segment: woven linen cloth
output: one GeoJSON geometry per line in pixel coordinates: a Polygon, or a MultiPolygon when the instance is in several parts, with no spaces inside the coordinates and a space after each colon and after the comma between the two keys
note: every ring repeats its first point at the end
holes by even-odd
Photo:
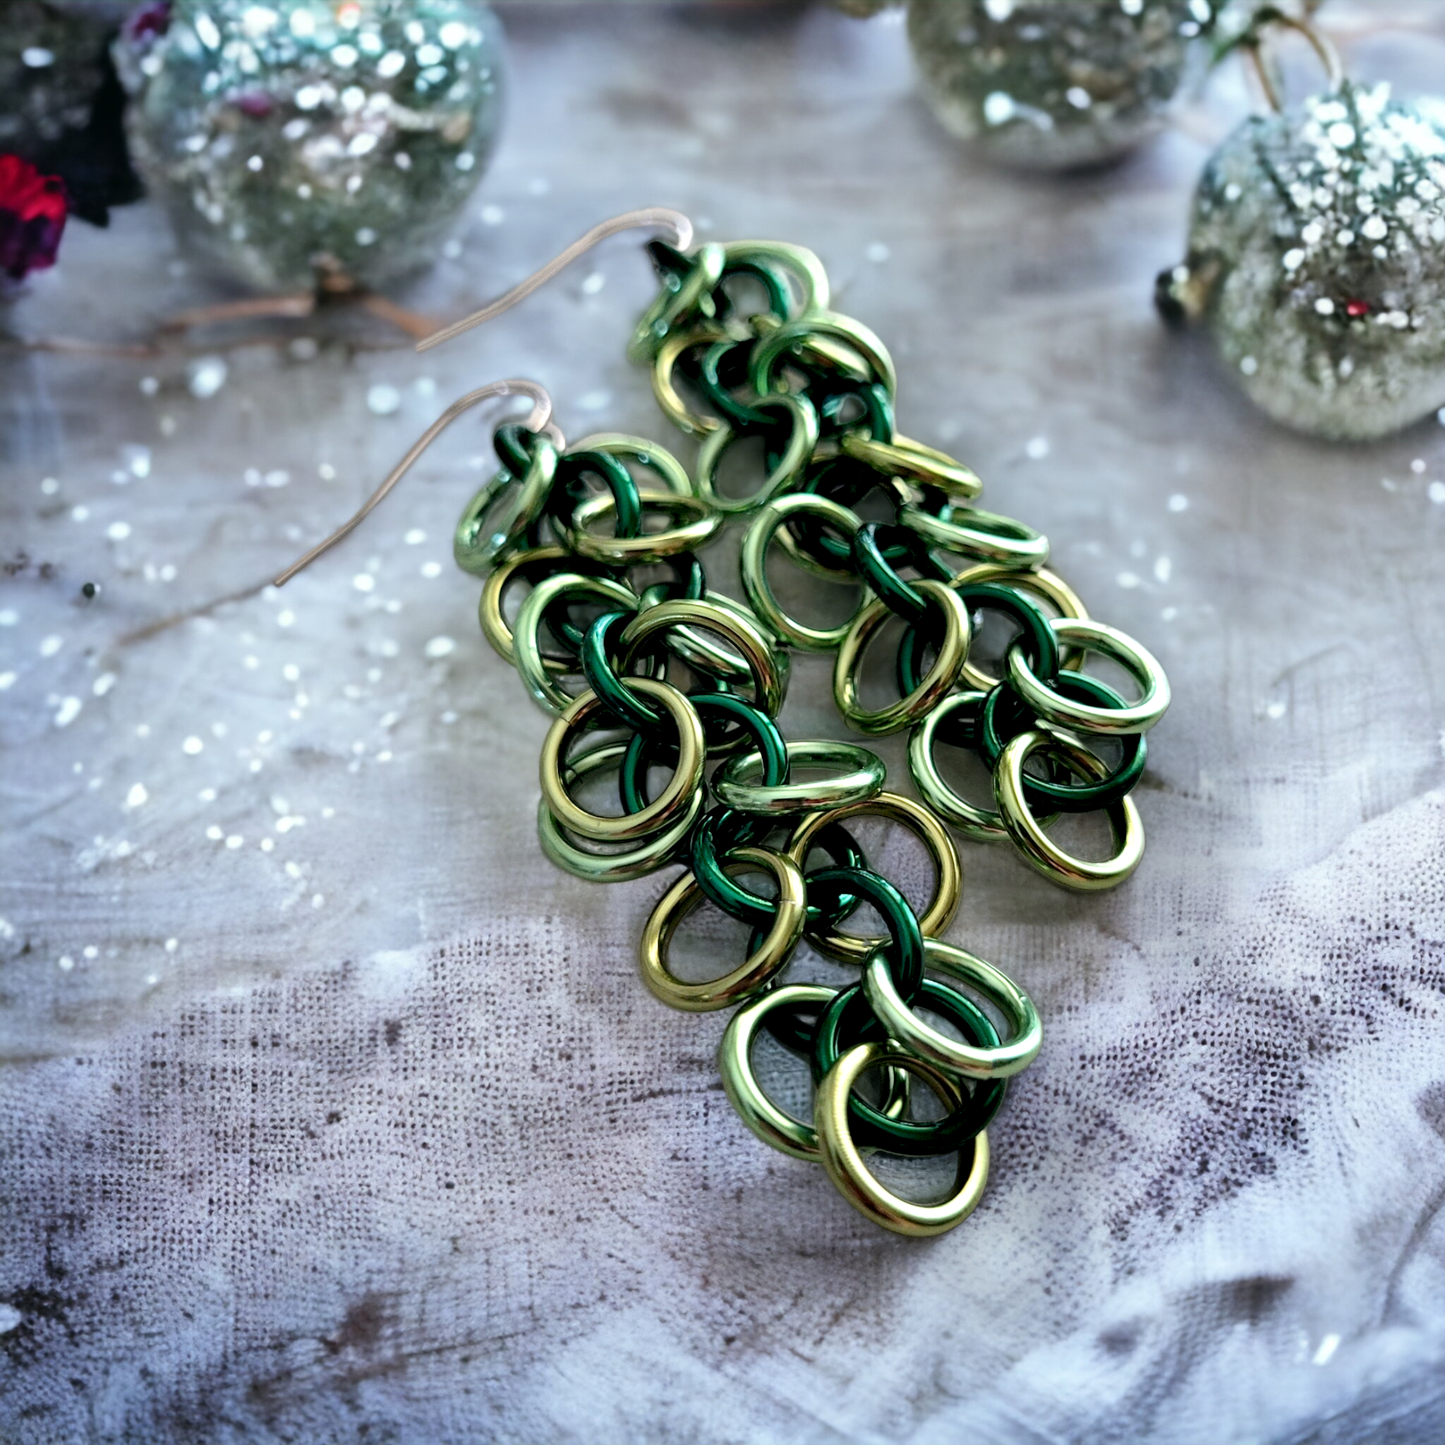
{"type": "MultiPolygon", "coordinates": [[[[992,1177],[976,1215],[930,1242],[891,1237],[852,1212],[817,1168],[768,1151],[732,1115],[713,1058],[724,1019],[665,1010],[637,978],[636,941],[663,878],[597,888],[550,868],[536,842],[537,756],[547,722],[475,630],[478,583],[450,566],[449,529],[492,465],[484,424],[459,423],[357,535],[279,593],[264,580],[346,517],[447,401],[499,375],[545,381],[570,438],[604,427],[649,435],[693,460],[621,350],[654,285],[639,248],[624,237],[467,340],[427,355],[345,307],[255,336],[211,331],[136,357],[158,319],[217,298],[176,253],[155,207],[119,211],[108,233],[71,227],[58,272],[11,308],[16,335],[98,342],[91,350],[0,348],[0,1439],[22,1445],[632,1444],[1417,1445],[1445,1438],[1445,1047],[1445,608],[1445,430],[1431,423],[1370,447],[1331,448],[1285,433],[1250,410],[1196,349],[1159,329],[1149,283],[1179,257],[1192,178],[1248,100],[1232,70],[1153,148],[1108,174],[1025,180],[962,159],[917,99],[897,15],[859,24],[819,7],[506,7],[514,78],[511,126],[454,256],[400,299],[435,318],[464,315],[602,218],[639,204],[679,204],[709,240],[761,235],[814,247],[830,271],[837,307],[878,331],[898,361],[900,427],[978,468],[987,505],[1047,532],[1055,566],[1091,608],[1159,656],[1175,688],[1138,794],[1149,851],[1127,886],[1087,899],[1051,888],[1006,848],[963,843],[964,901],[948,936],[1009,971],[1040,1005],[1045,1044],[991,1128],[992,1177]]],[[[1437,12],[1401,5],[1419,30],[1360,34],[1387,6],[1336,5],[1356,73],[1429,89],[1445,70],[1437,12]]],[[[798,657],[782,724],[788,738],[842,737],[824,658],[798,657]]],[[[898,830],[862,829],[871,859],[921,904],[927,866],[898,830]]],[[[739,946],[705,910],[678,941],[693,967],[739,946]]],[[[711,584],[736,596],[736,528],[706,556],[711,584]]],[[[909,792],[902,738],[882,742],[891,787],[909,792]]]]}

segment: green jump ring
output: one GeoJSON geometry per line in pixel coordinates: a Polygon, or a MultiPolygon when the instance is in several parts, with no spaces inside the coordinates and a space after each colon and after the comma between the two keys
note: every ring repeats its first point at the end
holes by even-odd
{"type": "Polygon", "coordinates": [[[858,895],[875,908],[883,920],[892,945],[883,944],[898,992],[910,1005],[914,1000],[923,977],[924,945],[918,917],[897,887],[877,873],[867,870],[834,867],[820,869],[806,874],[809,902],[818,901],[815,895],[846,892],[858,895]]]}
{"type": "MultiPolygon", "coordinates": [[[[1023,773],[1023,794],[1033,809],[1074,813],[1104,809],[1121,800],[1133,789],[1146,767],[1147,739],[1141,733],[1119,737],[1122,750],[1118,766],[1102,781],[1077,785],[1048,781],[1023,773]]],[[[1037,726],[1033,715],[1006,681],[990,691],[982,706],[978,729],[980,752],[992,769],[1010,738],[1037,726]],[[1004,724],[1010,736],[1004,739],[998,727],[997,709],[1004,701],[1011,705],[1014,716],[1004,724]]],[[[1050,684],[1063,697],[1093,706],[1122,708],[1128,705],[1118,692],[1091,675],[1063,671],[1050,684]]]]}
{"type": "Polygon", "coordinates": [[[919,545],[910,532],[895,525],[869,522],[859,528],[852,540],[852,557],[863,583],[895,613],[916,627],[930,610],[930,603],[901,576],[887,558],[881,538],[899,534],[899,542],[912,553],[901,559],[932,580],[949,582],[953,573],[932,557],[925,546],[919,545]]]}
{"type": "Polygon", "coordinates": [[[586,498],[581,482],[588,473],[599,476],[615,500],[615,533],[617,537],[634,538],[640,534],[642,511],[637,485],[630,472],[615,456],[599,449],[579,449],[566,452],[559,459],[548,511],[565,522],[570,520],[571,513],[586,498]]]}
{"type": "Polygon", "coordinates": [[[759,396],[778,390],[773,373],[782,356],[818,337],[842,342],[855,352],[871,373],[859,377],[859,381],[876,381],[882,384],[889,398],[896,395],[896,373],[887,349],[875,333],[858,321],[833,313],[817,311],[802,316],[779,327],[761,339],[753,349],[750,361],[752,387],[759,396]]]}
{"type": "Polygon", "coordinates": [[[839,388],[830,392],[817,406],[820,419],[828,424],[825,430],[830,436],[842,432],[864,436],[868,440],[890,445],[895,431],[894,410],[888,393],[881,383],[876,382],[866,385],[839,388]],[[863,408],[863,417],[853,421],[839,420],[841,411],[849,400],[858,400],[863,408]]]}
{"type": "MultiPolygon", "coordinates": [[[[736,883],[722,867],[731,849],[765,835],[770,830],[770,820],[719,807],[703,817],[692,835],[691,849],[692,871],[701,888],[719,909],[757,929],[750,951],[754,951],[763,933],[771,926],[775,912],[773,903],[736,883]]],[[[851,834],[839,824],[821,831],[816,842],[839,866],[862,872],[867,869],[866,855],[851,834]]],[[[810,901],[804,928],[811,930],[836,930],[857,908],[862,900],[850,893],[841,893],[831,909],[810,901]]]]}
{"type": "Polygon", "coordinates": [[[666,721],[662,715],[633,692],[618,675],[612,663],[610,634],[628,622],[634,613],[615,610],[599,616],[585,633],[579,662],[587,684],[598,696],[604,708],[613,713],[620,722],[640,734],[653,732],[666,726],[666,721]]]}
{"type": "MultiPolygon", "coordinates": [[[[855,1095],[850,1098],[851,1131],[856,1145],[909,1157],[929,1157],[962,1148],[991,1121],[1005,1097],[1007,1082],[1001,1078],[975,1084],[972,1093],[958,1109],[941,1120],[923,1123],[891,1118],[855,1095]]],[[[842,990],[822,1008],[810,1063],[815,1082],[820,1082],[839,1057],[856,1043],[886,1039],[886,1031],[873,1013],[861,983],[842,990]]],[[[918,1001],[956,1025],[974,1048],[995,1049],[1001,1044],[998,1032],[986,1015],[963,994],[934,980],[924,978],[918,992],[918,1001]]]]}
{"type": "MultiPolygon", "coordinates": [[[[688,697],[706,730],[709,721],[739,724],[742,732],[750,734],[759,749],[750,756],[762,756],[764,777],[776,778],[778,785],[786,783],[788,776],[788,753],[781,733],[772,719],[739,696],[723,693],[706,693],[688,697]]],[[[655,758],[666,757],[668,749],[665,743],[659,747],[654,737],[647,736],[655,729],[638,730],[627,745],[627,752],[619,776],[622,806],[628,813],[639,812],[649,801],[645,795],[646,768],[655,758]]]]}
{"type": "Polygon", "coordinates": [[[745,361],[753,343],[725,339],[710,346],[704,355],[697,380],[698,387],[705,397],[725,418],[736,426],[749,429],[767,428],[773,424],[767,414],[754,405],[738,401],[732,394],[732,389],[721,377],[721,367],[731,357],[737,356],[745,361]]]}
{"type": "MultiPolygon", "coordinates": [[[[1046,614],[1020,590],[998,583],[966,583],[956,589],[970,613],[981,608],[1002,611],[1020,625],[1023,633],[1024,655],[1036,669],[1039,677],[1052,680],[1060,674],[1060,657],[1057,636],[1046,614]]],[[[923,677],[922,665],[924,646],[930,640],[921,628],[914,626],[908,630],[900,641],[897,656],[897,674],[901,693],[906,695],[916,689],[923,677]]],[[[939,739],[957,746],[972,746],[972,742],[959,742],[951,729],[939,739]]]]}

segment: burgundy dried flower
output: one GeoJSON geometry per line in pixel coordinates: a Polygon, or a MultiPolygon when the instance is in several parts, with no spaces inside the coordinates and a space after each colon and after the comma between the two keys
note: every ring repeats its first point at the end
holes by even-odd
{"type": "Polygon", "coordinates": [[[20,281],[31,271],[50,267],[54,264],[69,210],[68,196],[63,181],[57,177],[44,175],[28,162],[13,154],[0,154],[0,272],[14,281],[20,281]]]}
{"type": "Polygon", "coordinates": [[[167,33],[171,17],[171,0],[153,0],[134,11],[126,20],[122,29],[126,39],[132,46],[146,47],[167,33]]]}

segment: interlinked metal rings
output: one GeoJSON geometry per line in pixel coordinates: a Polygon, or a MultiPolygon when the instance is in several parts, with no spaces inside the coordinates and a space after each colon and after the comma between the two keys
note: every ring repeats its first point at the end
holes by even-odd
{"type": "Polygon", "coordinates": [[[758,751],[733,756],[712,778],[712,791],[723,805],[747,813],[784,816],[867,801],[880,793],[887,771],[878,756],[854,744],[819,740],[786,744],[786,753],[791,782],[769,785],[761,780],[764,758],[758,751]],[[839,770],[807,781],[796,781],[796,770],[821,767],[839,770]]]}
{"type": "Polygon", "coordinates": [[[672,778],[657,799],[636,813],[613,816],[596,815],[578,806],[569,796],[560,771],[568,740],[603,706],[599,697],[590,690],[583,693],[555,720],[544,741],[540,764],[540,776],[543,798],[558,823],[586,840],[620,842],[645,838],[673,825],[686,811],[701,783],[705,752],[701,722],[685,696],[667,683],[636,677],[629,682],[647,698],[660,704],[672,721],[678,736],[678,760],[672,778]]]}
{"type": "MultiPolygon", "coordinates": [[[[647,876],[686,851],[687,842],[703,806],[702,789],[696,791],[684,814],[674,823],[635,846],[618,849],[584,848],[570,840],[543,797],[538,804],[539,839],[545,856],[566,871],[589,882],[605,883],[627,881],[647,876]]],[[[600,769],[621,764],[628,745],[610,742],[570,760],[563,769],[562,780],[567,789],[600,769]]]]}
{"type": "Polygon", "coordinates": [[[744,846],[733,850],[726,865],[729,870],[755,868],[771,873],[778,887],[774,919],[764,939],[738,968],[708,983],[685,983],[669,971],[665,957],[674,932],[688,913],[705,898],[693,874],[685,872],[656,905],[645,926],[640,946],[642,979],[655,997],[672,1007],[687,1011],[711,1011],[745,1000],[766,987],[788,962],[802,934],[805,917],[805,885],[801,871],[791,859],[766,849],[744,846]]]}
{"type": "Polygon", "coordinates": [[[1002,971],[965,950],[931,938],[924,943],[925,965],[973,987],[1005,1015],[1012,1031],[1008,1040],[993,1047],[979,1047],[956,1041],[920,1019],[900,996],[885,954],[875,950],[864,967],[863,987],[869,1003],[891,1039],[945,1072],[982,1080],[1009,1077],[1021,1071],[1036,1058],[1042,1041],[1042,1025],[1032,1000],[1002,971]]]}
{"type": "Polygon", "coordinates": [[[751,1053],[754,1040],[771,1013],[805,1004],[822,1008],[834,996],[834,989],[813,985],[792,985],[769,990],[738,1010],[729,1023],[718,1048],[719,1070],[727,1097],[746,1126],[767,1145],[793,1157],[815,1162],[819,1157],[818,1136],[812,1124],[794,1118],[774,1103],[760,1086],[753,1071],[751,1053]]]}
{"type": "MultiPolygon", "coordinates": [[[[941,934],[955,916],[961,896],[962,874],[955,847],[936,817],[911,799],[885,791],[870,799],[806,815],[789,838],[786,852],[803,869],[820,833],[831,824],[862,816],[877,816],[903,824],[919,838],[929,856],[935,871],[934,893],[927,908],[919,915],[918,924],[924,939],[941,934]]],[[[885,939],[830,930],[808,933],[809,942],[830,957],[861,964],[885,939]]]]}
{"type": "Polygon", "coordinates": [[[882,599],[873,600],[859,613],[838,652],[834,670],[834,698],[847,724],[872,737],[897,732],[915,723],[940,702],[952,688],[963,667],[969,645],[970,626],[966,607],[949,585],[922,578],[911,585],[933,603],[944,625],[934,662],[926,676],[908,696],[879,709],[865,709],[859,701],[862,656],[872,638],[893,614],[882,599]]]}
{"type": "Polygon", "coordinates": [[[1110,859],[1097,863],[1072,856],[1056,845],[1030,811],[1024,789],[1024,764],[1034,752],[1044,749],[1062,758],[1071,768],[1096,781],[1108,776],[1108,767],[1087,750],[1055,734],[1028,731],[1013,739],[1004,749],[993,777],[1001,821],[1028,862],[1048,880],[1078,891],[1096,891],[1113,888],[1130,876],[1142,860],[1145,845],[1142,823],[1132,798],[1125,797],[1105,809],[1118,851],[1110,859]]]}
{"type": "MultiPolygon", "coordinates": [[[[779,606],[765,570],[770,543],[781,528],[798,515],[807,515],[833,526],[851,539],[861,524],[856,514],[829,499],[806,492],[775,499],[761,509],[745,534],[740,559],[741,579],[752,609],[781,639],[804,651],[831,651],[843,641],[868,601],[866,590],[853,617],[835,627],[820,630],[795,621],[779,606]]],[[[847,577],[844,582],[857,582],[856,578],[847,577]]]]}
{"type": "Polygon", "coordinates": [[[463,570],[483,576],[497,560],[523,545],[528,532],[543,513],[552,490],[559,454],[556,446],[548,437],[538,434],[534,439],[527,468],[520,478],[503,469],[478,491],[460,518],[454,536],[453,551],[456,562],[463,570]]]}
{"type": "Polygon", "coordinates": [[[622,665],[629,665],[649,638],[680,627],[709,630],[721,636],[739,652],[750,674],[758,708],[772,716],[781,709],[788,673],[779,663],[777,652],[759,626],[737,607],[720,607],[715,601],[675,599],[640,612],[619,636],[619,649],[622,665]]]}
{"type": "Polygon", "coordinates": [[[1056,618],[1051,624],[1060,642],[1099,651],[1122,665],[1140,685],[1144,693],[1137,702],[1117,709],[1068,700],[1036,675],[1017,645],[1009,653],[1009,676],[1017,692],[1041,719],[1065,728],[1078,728],[1101,734],[1141,734],[1156,724],[1170,704],[1170,688],[1162,668],[1146,649],[1123,633],[1098,622],[1056,618]]]}
{"type": "Polygon", "coordinates": [[[696,482],[698,495],[717,511],[729,514],[753,511],[795,483],[810,460],[818,441],[818,421],[816,411],[804,396],[777,395],[762,398],[757,404],[758,410],[778,410],[789,422],[788,439],[777,460],[760,486],[749,495],[739,498],[726,497],[718,491],[717,472],[726,451],[742,434],[732,425],[721,421],[708,435],[699,450],[696,482]]]}
{"type": "MultiPolygon", "coordinates": [[[[726,1094],[751,1131],[790,1156],[821,1161],[850,1204],[884,1227],[914,1236],[941,1232],[968,1216],[988,1176],[988,1127],[1012,1078],[1039,1052],[1040,1018],[1027,994],[995,966],[940,939],[958,909],[962,870],[944,820],[978,840],[1009,839],[1050,881],[1082,890],[1113,886],[1138,864],[1144,837],[1129,793],[1145,765],[1144,736],[1168,705],[1168,685],[1152,656],[1121,633],[1088,620],[1082,602],[1047,566],[1048,540],[1024,524],[972,506],[982,484],[966,465],[895,431],[893,361],[869,327],[830,311],[827,277],[810,251],[758,241],[678,249],[659,240],[649,246],[664,286],[634,334],[629,353],[651,365],[654,391],[667,416],[702,442],[695,483],[670,453],[639,436],[599,433],[570,448],[515,426],[497,429],[503,472],[474,499],[457,533],[458,562],[488,577],[478,611],[485,635],[554,720],[542,748],[538,829],[544,853],[567,871],[596,882],[639,877],[667,864],[691,865],[653,907],[638,960],[648,990],[674,1008],[706,1012],[739,1004],[718,1056],[726,1094]],[[833,694],[844,721],[868,737],[910,728],[909,763],[925,804],[884,791],[885,766],[868,749],[827,739],[787,743],[778,727],[792,650],[836,653],[833,694]],[[753,928],[745,959],[703,983],[679,978],[668,958],[679,926],[704,898],[753,928]],[[903,823],[918,835],[934,865],[934,893],[921,912],[873,866],[843,822],[872,814],[903,823]],[[829,629],[800,623],[779,603],[766,572],[774,541],[808,574],[860,588],[861,598],[847,622],[829,629]],[[874,1149],[910,1158],[959,1152],[956,1186],[943,1204],[912,1204],[883,1186],[862,1161],[874,1149]],[[780,1110],[755,1077],[750,1052],[759,1027],[807,1063],[816,1092],[811,1122],[780,1110]],[[747,607],[711,590],[695,553],[732,513],[752,513],[740,556],[747,607]],[[1058,813],[1102,810],[1116,835],[1112,859],[1072,858],[1046,831],[1058,813]],[[942,781],[934,746],[967,747],[992,769],[993,807],[973,806],[942,781]],[[893,615],[905,624],[892,666],[899,696],[884,707],[862,705],[864,655],[893,615]],[[847,988],[780,985],[800,940],[862,972],[847,988]],[[1002,611],[1018,625],[1002,679],[990,675],[975,647],[974,611],[1002,611]],[[748,497],[721,496],[717,480],[730,447],[761,437],[766,475],[748,497]],[[615,767],[620,814],[592,813],[573,797],[573,788],[615,767]],[[1138,702],[1078,670],[1090,651],[1108,654],[1139,683],[1138,702]],[[911,1107],[910,1076],[937,1092],[944,1116],[921,1118],[911,1107]],[[883,937],[846,931],[864,906],[883,920],[883,937]],[[503,604],[514,581],[531,585],[511,628],[503,604]],[[760,871],[774,879],[775,896],[750,890],[738,876],[760,871]],[[871,1068],[883,1068],[881,1098],[855,1087],[871,1068]],[[568,750],[588,728],[615,735],[568,750]],[[662,563],[663,582],[633,570],[662,563]]],[[[687,223],[666,212],[682,246],[687,223]]]]}
{"type": "Polygon", "coordinates": [[[539,632],[544,613],[554,602],[566,598],[600,603],[630,611],[638,605],[636,595],[622,583],[601,577],[587,577],[572,572],[552,576],[535,586],[522,605],[512,637],[513,662],[528,692],[543,710],[554,716],[563,714],[575,701],[556,680],[541,651],[539,632]]]}
{"type": "Polygon", "coordinates": [[[633,536],[609,535],[593,530],[593,524],[617,512],[616,498],[610,493],[600,493],[580,503],[563,529],[568,546],[581,556],[622,566],[656,562],[679,553],[694,551],[706,543],[721,526],[723,518],[698,497],[650,488],[637,488],[644,510],[683,519],[679,525],[662,531],[646,532],[633,536]]]}
{"type": "Polygon", "coordinates": [[[959,1087],[932,1065],[895,1046],[874,1042],[859,1045],[841,1057],[819,1086],[815,1099],[814,1129],[824,1168],[843,1197],[864,1216],[892,1232],[915,1237],[926,1237],[946,1232],[964,1220],[976,1208],[987,1182],[989,1155],[986,1133],[981,1132],[962,1146],[955,1192],[944,1202],[932,1205],[918,1204],[892,1193],[870,1172],[850,1132],[849,1100],[855,1085],[867,1070],[886,1065],[905,1070],[925,1080],[948,1106],[958,1107],[959,1087]]]}

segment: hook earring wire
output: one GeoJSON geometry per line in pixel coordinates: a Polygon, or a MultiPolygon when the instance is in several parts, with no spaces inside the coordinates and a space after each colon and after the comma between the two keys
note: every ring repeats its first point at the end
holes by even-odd
{"type": "Polygon", "coordinates": [[[356,529],[390,492],[439,435],[454,421],[477,404],[496,397],[525,396],[533,401],[533,407],[524,424],[530,431],[546,433],[562,451],[566,448],[565,436],[551,421],[553,406],[551,396],[543,386],[529,379],[512,378],[486,384],[456,400],[430,425],[368,499],[348,521],[274,579],[273,585],[279,588],[356,529]]]}
{"type": "Polygon", "coordinates": [[[1263,6],[1257,11],[1244,31],[1226,45],[1218,58],[1234,49],[1242,49],[1251,64],[1269,108],[1281,114],[1286,106],[1282,81],[1267,31],[1271,28],[1287,29],[1301,36],[1312,49],[1325,71],[1329,90],[1338,91],[1344,83],[1345,71],[1339,52],[1330,39],[1312,22],[1317,3],[1306,3],[1302,14],[1293,14],[1273,4],[1263,6]]]}
{"type": "Polygon", "coordinates": [[[537,271],[483,308],[421,340],[416,347],[417,352],[424,352],[500,315],[524,299],[581,256],[604,240],[623,231],[641,228],[666,228],[672,232],[676,249],[686,251],[692,243],[693,227],[688,217],[675,209],[664,207],[648,207],[626,212],[596,225],[537,271]]]}

